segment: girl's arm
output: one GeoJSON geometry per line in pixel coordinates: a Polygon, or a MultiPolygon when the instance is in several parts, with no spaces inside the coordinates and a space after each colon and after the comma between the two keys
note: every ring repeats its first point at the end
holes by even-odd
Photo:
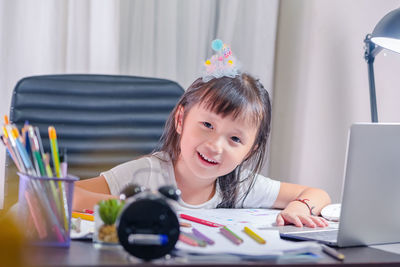
{"type": "Polygon", "coordinates": [[[79,211],[81,212],[85,209],[93,210],[93,207],[101,200],[113,198],[119,198],[116,196],[112,196],[107,183],[103,175],[98,177],[84,180],[76,182],[75,184],[72,209],[75,211],[79,211]]]}
{"type": "Polygon", "coordinates": [[[322,208],[331,203],[329,195],[323,190],[295,184],[285,183],[281,183],[280,191],[274,204],[273,208],[279,208],[284,210],[277,216],[276,224],[280,226],[287,224],[293,224],[296,226],[301,227],[304,225],[310,227],[323,227],[328,226],[327,221],[321,217],[313,216],[310,214],[310,210],[305,203],[295,200],[298,199],[305,200],[310,207],[314,207],[312,211],[314,215],[320,215],[322,208]]]}

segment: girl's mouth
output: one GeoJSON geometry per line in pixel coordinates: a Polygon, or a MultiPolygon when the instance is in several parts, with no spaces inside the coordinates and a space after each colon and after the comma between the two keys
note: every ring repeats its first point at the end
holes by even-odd
{"type": "Polygon", "coordinates": [[[207,158],[207,157],[199,152],[197,152],[198,156],[202,161],[203,162],[207,164],[213,165],[217,165],[219,163],[215,161],[207,158]]]}

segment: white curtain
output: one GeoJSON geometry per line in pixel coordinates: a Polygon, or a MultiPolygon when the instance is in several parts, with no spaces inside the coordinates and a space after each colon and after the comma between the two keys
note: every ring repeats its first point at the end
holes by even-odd
{"type": "MultiPolygon", "coordinates": [[[[340,201],[343,178],[348,131],[351,124],[355,122],[370,122],[369,98],[367,65],[364,59],[363,41],[367,33],[371,33],[380,19],[390,11],[400,6],[400,0],[356,0],[350,1],[344,0],[328,1],[314,0],[298,1],[282,0],[280,7],[275,72],[273,121],[271,139],[270,176],[280,180],[323,188],[329,192],[334,202],[340,201]]],[[[400,96],[399,83],[400,55],[383,50],[374,61],[379,121],[384,122],[400,122],[400,96]]]]}
{"type": "MultiPolygon", "coordinates": [[[[8,114],[12,90],[18,80],[26,76],[42,74],[69,73],[85,73],[118,74],[157,77],[175,80],[185,88],[196,78],[201,75],[203,61],[212,54],[210,46],[212,39],[219,38],[231,45],[232,50],[241,62],[245,70],[260,78],[266,88],[272,89],[276,29],[279,0],[250,0],[246,1],[234,0],[55,0],[0,0],[0,114],[8,114]]],[[[0,154],[0,196],[4,195],[4,150],[1,145],[0,154]]],[[[0,197],[0,207],[4,198],[0,197]]]]}

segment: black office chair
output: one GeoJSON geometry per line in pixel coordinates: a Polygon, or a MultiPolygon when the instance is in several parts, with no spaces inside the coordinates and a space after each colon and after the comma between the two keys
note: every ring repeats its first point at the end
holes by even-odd
{"type": "MultiPolygon", "coordinates": [[[[64,75],[52,75],[36,76],[24,78],[18,82],[13,92],[10,115],[10,121],[21,127],[27,120],[32,125],[39,127],[43,143],[44,150],[50,152],[47,129],[49,125],[55,125],[60,151],[67,148],[68,172],[83,179],[98,176],[101,171],[107,170],[121,163],[149,153],[155,149],[163,130],[166,119],[184,91],[182,87],[175,82],[164,79],[127,76],[82,74],[84,75],[66,74],[64,75]]],[[[7,156],[6,163],[6,189],[9,193],[17,184],[16,171],[11,159],[7,156]]]]}

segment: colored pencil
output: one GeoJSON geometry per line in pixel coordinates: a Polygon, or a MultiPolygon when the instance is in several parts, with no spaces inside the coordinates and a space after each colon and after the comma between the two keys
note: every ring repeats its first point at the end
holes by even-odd
{"type": "Polygon", "coordinates": [[[32,126],[29,126],[28,129],[28,136],[29,142],[31,146],[31,150],[34,157],[33,157],[36,162],[41,176],[45,176],[47,174],[46,173],[41,155],[40,153],[38,140],[35,134],[34,130],[32,126]]]}
{"type": "Polygon", "coordinates": [[[2,141],[3,143],[6,147],[9,154],[16,166],[18,170],[18,171],[23,172],[23,170],[21,168],[14,151],[11,146],[8,139],[4,136],[1,136],[2,141]]]}
{"type": "Polygon", "coordinates": [[[207,244],[204,240],[200,239],[192,233],[188,233],[181,231],[181,234],[183,234],[187,236],[198,243],[198,246],[202,247],[206,247],[207,245],[207,244]]]}
{"type": "Polygon", "coordinates": [[[9,141],[10,147],[11,147],[10,154],[16,155],[15,156],[15,163],[18,168],[19,165],[19,170],[23,173],[27,173],[23,162],[21,156],[18,151],[14,138],[12,138],[11,133],[11,129],[12,129],[10,125],[5,125],[7,126],[3,126],[4,137],[6,138],[5,140],[9,141]]]}
{"type": "MultiPolygon", "coordinates": [[[[26,184],[26,188],[23,196],[31,213],[29,217],[32,221],[32,223],[37,231],[38,237],[42,239],[51,234],[55,235],[59,242],[65,242],[65,235],[69,227],[67,215],[68,208],[66,200],[66,193],[63,189],[64,184],[60,181],[60,194],[57,193],[57,189],[53,180],[51,180],[47,183],[40,179],[32,179],[29,177],[36,177],[40,178],[46,175],[47,167],[51,170],[47,173],[49,177],[52,177],[51,169],[47,161],[47,165],[42,157],[44,155],[42,145],[35,132],[35,128],[26,123],[22,131],[25,136],[20,135],[18,128],[14,124],[10,124],[7,116],[4,117],[5,123],[2,127],[4,134],[1,138],[17,168],[21,174],[21,179],[27,179],[26,184]],[[50,222],[50,226],[48,229],[44,223],[50,222]],[[64,216],[64,227],[60,224],[64,216]],[[60,204],[60,200],[64,202],[65,206],[60,204]],[[45,231],[50,229],[53,231],[45,231]]],[[[54,149],[54,141],[52,147],[54,149]]]]}
{"type": "MultiPolygon", "coordinates": [[[[30,142],[31,142],[32,149],[32,153],[38,163],[39,168],[41,176],[46,176],[51,177],[53,176],[48,161],[46,164],[46,159],[42,159],[40,151],[40,147],[38,137],[37,139],[36,133],[33,127],[31,125],[28,130],[30,142]]],[[[58,213],[62,216],[62,208],[54,180],[50,180],[49,183],[51,190],[52,195],[55,202],[58,213]]]]}
{"type": "MultiPolygon", "coordinates": [[[[62,177],[60,167],[59,155],[58,150],[57,137],[55,128],[53,126],[49,126],[48,128],[48,132],[53,161],[54,166],[56,174],[56,177],[60,178],[62,177]]],[[[64,221],[64,226],[66,231],[68,231],[69,226],[68,225],[68,205],[65,188],[64,189],[64,185],[60,180],[58,183],[61,191],[60,199],[62,204],[63,209],[62,210],[64,221]]]]}
{"type": "Polygon", "coordinates": [[[214,223],[209,221],[198,218],[188,215],[184,214],[180,214],[180,218],[188,220],[194,222],[198,223],[212,227],[222,227],[225,226],[217,223],[214,223]]]}
{"type": "Polygon", "coordinates": [[[53,177],[53,173],[50,166],[50,155],[48,153],[44,153],[43,158],[44,163],[47,176],[49,177],[53,177]]]}
{"type": "Polygon", "coordinates": [[[84,213],[76,212],[73,211],[72,214],[72,218],[80,218],[84,220],[90,221],[94,221],[94,215],[84,213]]]}
{"type": "Polygon", "coordinates": [[[54,169],[56,173],[56,177],[60,178],[62,177],[60,168],[60,164],[58,148],[57,137],[55,128],[53,126],[49,126],[48,129],[48,131],[52,156],[54,167],[54,169]]]}
{"type": "Polygon", "coordinates": [[[253,239],[257,242],[261,244],[265,244],[266,242],[265,240],[252,230],[248,227],[246,226],[243,231],[253,239]]]}
{"type": "Polygon", "coordinates": [[[37,201],[35,204],[33,197],[27,189],[24,193],[24,196],[28,207],[36,229],[40,239],[44,239],[47,235],[46,227],[45,227],[43,218],[41,218],[42,216],[38,206],[37,201]]]}
{"type": "Polygon", "coordinates": [[[324,252],[334,258],[338,260],[343,261],[345,259],[345,255],[332,248],[327,246],[328,245],[321,244],[322,250],[324,252]]]}
{"type": "Polygon", "coordinates": [[[7,125],[6,127],[9,134],[10,140],[12,140],[12,145],[17,153],[19,154],[27,173],[31,175],[36,176],[36,172],[33,167],[28,154],[26,150],[21,143],[19,139],[19,133],[17,129],[12,127],[11,125],[7,125]]]}
{"type": "Polygon", "coordinates": [[[184,222],[179,222],[180,226],[183,227],[191,227],[192,225],[190,223],[184,222]]]}
{"type": "Polygon", "coordinates": [[[204,234],[200,232],[200,231],[195,228],[192,228],[192,231],[195,236],[199,239],[205,241],[207,244],[212,245],[215,243],[214,240],[213,240],[209,238],[204,234]]]}
{"type": "Polygon", "coordinates": [[[242,243],[243,243],[243,239],[242,239],[235,234],[225,226],[225,227],[220,228],[220,232],[227,238],[234,243],[234,244],[239,245],[242,243]]]}
{"type": "Polygon", "coordinates": [[[199,246],[198,242],[197,242],[188,236],[181,232],[179,236],[179,240],[191,246],[195,246],[195,247],[199,246]]]}

